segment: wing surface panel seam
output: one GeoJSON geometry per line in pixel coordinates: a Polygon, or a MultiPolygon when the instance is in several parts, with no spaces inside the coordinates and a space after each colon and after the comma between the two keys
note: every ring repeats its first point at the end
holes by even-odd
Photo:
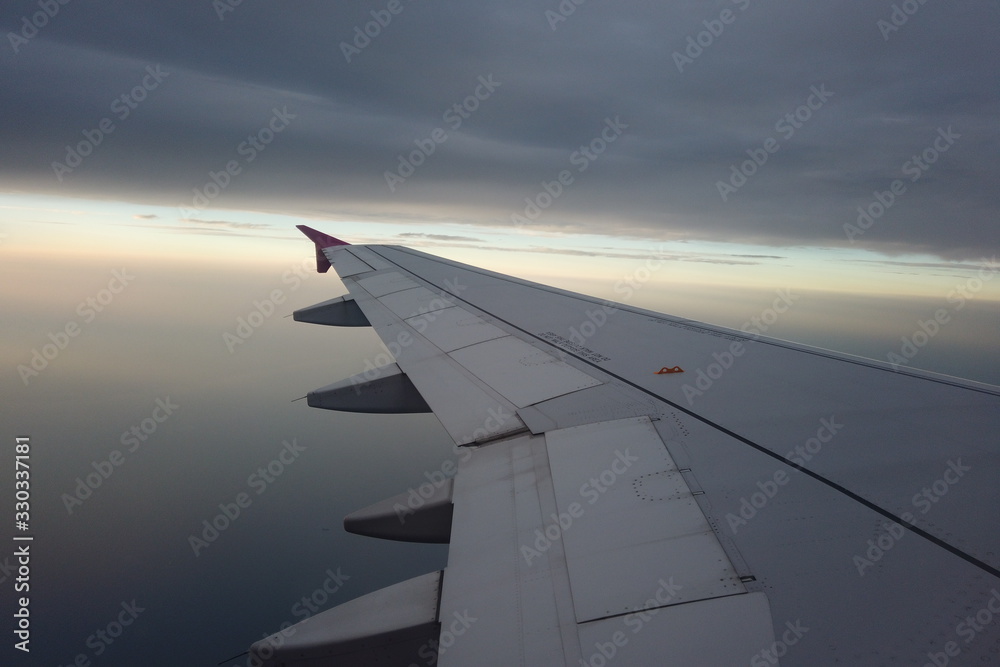
{"type": "MultiPolygon", "coordinates": [[[[852,491],[842,485],[783,456],[691,410],[669,400],[635,383],[569,351],[563,350],[564,353],[668,405],[786,465],[833,489],[873,511],[905,527],[914,533],[995,577],[1000,579],[1000,570],[904,519],[896,514],[852,491]]],[[[549,342],[513,323],[463,298],[444,287],[439,287],[441,291],[483,312],[529,337],[551,347],[555,347],[549,342]]],[[[410,269],[403,269],[424,282],[438,286],[410,269]]],[[[390,263],[397,264],[377,250],[370,248],[374,252],[390,263]]],[[[395,248],[403,253],[407,251],[402,248],[395,248]]],[[[935,382],[934,378],[920,378],[935,382]]],[[[977,391],[973,388],[956,385],[968,389],[977,391]]]]}
{"type": "MultiPolygon", "coordinates": [[[[675,603],[668,605],[661,604],[655,607],[650,607],[644,610],[654,609],[679,608],[688,605],[693,605],[710,601],[750,594],[758,591],[747,590],[742,592],[733,593],[675,603]]],[[[578,621],[577,625],[581,626],[606,620],[625,616],[638,613],[633,610],[599,617],[591,618],[582,621],[578,621]]]]}

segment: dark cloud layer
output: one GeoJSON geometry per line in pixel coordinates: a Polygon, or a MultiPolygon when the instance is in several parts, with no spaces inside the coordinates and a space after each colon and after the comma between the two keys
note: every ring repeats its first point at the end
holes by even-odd
{"type": "Polygon", "coordinates": [[[4,71],[1,173],[8,189],[176,205],[195,218],[214,219],[212,209],[224,208],[402,221],[431,219],[510,228],[512,214],[526,215],[531,226],[565,232],[608,233],[640,237],[726,240],[778,245],[851,245],[843,225],[857,222],[859,205],[877,215],[854,235],[854,244],[893,254],[925,250],[948,259],[977,258],[997,248],[998,51],[993,47],[999,10],[993,2],[911,4],[915,14],[893,16],[893,2],[813,4],[757,0],[693,3],[400,2],[390,3],[243,3],[220,15],[220,4],[68,3],[28,40],[12,38],[39,9],[35,2],[16,2],[4,12],[0,64],[4,71]],[[115,126],[77,167],[57,175],[52,166],[106,118],[115,126]],[[724,201],[717,185],[755,156],[744,185],[737,175],[724,201]],[[419,146],[435,147],[410,174],[398,164],[419,146]],[[577,151],[613,138],[594,160],[577,151]],[[925,153],[936,161],[924,171],[911,160],[925,153]],[[540,204],[539,215],[527,215],[525,197],[540,204]],[[903,189],[887,204],[891,186],[898,179],[903,189]],[[573,182],[555,188],[564,169],[573,182]],[[389,188],[386,170],[403,178],[389,188]]]}

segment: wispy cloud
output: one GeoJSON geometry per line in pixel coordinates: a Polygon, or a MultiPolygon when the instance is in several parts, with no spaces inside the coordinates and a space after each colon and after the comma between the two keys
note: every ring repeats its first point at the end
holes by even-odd
{"type": "MultiPolygon", "coordinates": [[[[911,261],[854,259],[847,261],[869,265],[898,267],[902,267],[914,269],[914,274],[919,269],[934,269],[955,271],[959,272],[976,271],[982,268],[984,263],[982,261],[978,262],[962,261],[944,262],[911,261]]],[[[995,253],[990,257],[982,258],[991,264],[995,261],[996,255],[995,253]]]]}
{"type": "Polygon", "coordinates": [[[396,236],[402,238],[412,238],[433,240],[440,241],[482,242],[482,239],[474,237],[439,234],[413,233],[401,233],[396,236]]]}
{"type": "Polygon", "coordinates": [[[687,253],[651,251],[644,249],[624,250],[605,248],[585,249],[538,245],[530,246],[510,246],[476,243],[467,243],[460,241],[438,241],[436,237],[444,237],[450,239],[461,239],[465,237],[441,235],[404,233],[396,236],[416,237],[418,242],[412,244],[421,247],[443,247],[518,253],[530,253],[566,256],[632,260],[639,261],[654,259],[663,261],[688,262],[733,265],[756,265],[764,262],[750,260],[763,259],[784,259],[780,256],[691,252],[687,253]]]}
{"type": "Polygon", "coordinates": [[[182,218],[180,221],[200,225],[208,225],[216,227],[222,227],[232,229],[241,230],[272,229],[271,225],[260,223],[251,223],[222,220],[210,220],[187,218],[182,218]]]}

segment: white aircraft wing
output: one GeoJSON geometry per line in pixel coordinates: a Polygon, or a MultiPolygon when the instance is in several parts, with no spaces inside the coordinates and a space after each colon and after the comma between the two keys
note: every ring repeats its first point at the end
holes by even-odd
{"type": "Polygon", "coordinates": [[[571,293],[394,246],[355,246],[302,226],[317,248],[318,269],[335,268],[350,295],[295,312],[296,320],[339,326],[372,326],[389,350],[383,364],[308,394],[312,407],[365,412],[434,412],[454,443],[457,463],[412,492],[382,501],[345,518],[347,530],[381,538],[450,543],[447,567],[346,603],[254,644],[250,652],[266,665],[737,665],[1000,664],[1000,388],[752,335],[571,293]]]}

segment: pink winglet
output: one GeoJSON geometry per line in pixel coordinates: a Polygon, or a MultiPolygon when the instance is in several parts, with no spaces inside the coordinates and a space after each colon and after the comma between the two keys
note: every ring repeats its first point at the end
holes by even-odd
{"type": "Polygon", "coordinates": [[[320,248],[324,248],[333,246],[348,245],[351,244],[304,225],[297,225],[297,228],[316,244],[320,248]]]}
{"type": "Polygon", "coordinates": [[[323,249],[329,247],[345,245],[351,245],[346,242],[304,225],[297,225],[298,229],[314,242],[315,246],[317,267],[317,272],[322,273],[326,273],[331,268],[331,264],[325,255],[323,249]]]}

